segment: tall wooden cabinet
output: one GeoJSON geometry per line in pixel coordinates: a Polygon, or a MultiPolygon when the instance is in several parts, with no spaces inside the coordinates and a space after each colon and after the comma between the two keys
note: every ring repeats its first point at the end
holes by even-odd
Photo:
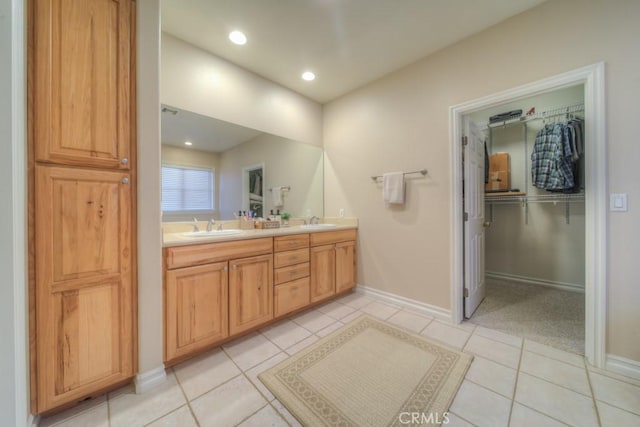
{"type": "Polygon", "coordinates": [[[132,0],[33,0],[28,2],[28,82],[30,257],[30,309],[32,412],[42,413],[79,400],[125,381],[133,376],[136,369],[135,264],[135,184],[134,13],[132,0]]]}

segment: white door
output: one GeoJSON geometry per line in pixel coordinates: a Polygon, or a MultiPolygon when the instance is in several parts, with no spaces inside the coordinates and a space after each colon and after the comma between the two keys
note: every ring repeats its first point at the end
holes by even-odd
{"type": "Polygon", "coordinates": [[[484,226],[484,179],[485,173],[484,166],[485,162],[484,137],[476,125],[470,120],[465,117],[465,131],[466,143],[464,147],[464,210],[465,214],[464,233],[464,314],[465,318],[470,318],[473,313],[484,298],[486,289],[484,277],[485,273],[484,260],[485,251],[484,226]]]}

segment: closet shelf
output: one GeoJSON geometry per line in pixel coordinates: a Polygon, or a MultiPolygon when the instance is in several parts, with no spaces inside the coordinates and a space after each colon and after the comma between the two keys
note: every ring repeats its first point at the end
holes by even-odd
{"type": "Polygon", "coordinates": [[[504,193],[497,195],[493,195],[485,194],[485,202],[489,204],[508,204],[513,203],[518,204],[535,203],[539,202],[546,203],[571,202],[584,202],[585,199],[584,192],[578,193],[566,194],[562,193],[545,195],[528,195],[521,193],[514,193],[514,195],[508,195],[504,193]]]}
{"type": "Polygon", "coordinates": [[[575,113],[584,112],[584,103],[579,103],[570,105],[550,108],[543,111],[506,120],[492,123],[487,123],[485,128],[488,129],[499,128],[517,124],[521,124],[536,120],[546,120],[561,116],[575,115],[575,113]]]}

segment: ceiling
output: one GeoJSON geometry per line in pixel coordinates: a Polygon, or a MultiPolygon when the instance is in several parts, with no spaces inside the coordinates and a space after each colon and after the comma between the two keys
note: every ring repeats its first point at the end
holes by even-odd
{"type": "Polygon", "coordinates": [[[173,107],[162,105],[161,127],[162,143],[179,147],[185,148],[185,141],[192,142],[191,149],[215,152],[222,152],[252,139],[263,132],[241,126],[173,107]]]}
{"type": "Polygon", "coordinates": [[[162,27],[164,31],[316,101],[325,103],[443,48],[537,5],[546,0],[236,0],[162,0],[162,27]],[[227,35],[234,30],[243,31],[249,40],[245,46],[233,45],[227,35]],[[311,82],[303,81],[300,76],[304,70],[312,70],[318,78],[311,82]]]}

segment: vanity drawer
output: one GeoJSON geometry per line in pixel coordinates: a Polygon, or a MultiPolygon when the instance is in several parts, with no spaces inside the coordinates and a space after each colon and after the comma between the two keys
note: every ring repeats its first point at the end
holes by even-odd
{"type": "Polygon", "coordinates": [[[352,241],[356,240],[356,229],[345,230],[324,232],[317,232],[311,234],[310,242],[311,246],[317,246],[340,242],[347,241],[352,241]]]}
{"type": "Polygon", "coordinates": [[[274,258],[274,267],[278,268],[301,263],[309,261],[309,248],[302,248],[304,249],[291,250],[293,251],[279,252],[275,253],[274,258]]]}
{"type": "Polygon", "coordinates": [[[165,249],[166,263],[166,269],[172,269],[190,266],[206,264],[223,261],[236,258],[244,258],[258,255],[271,253],[273,248],[273,242],[271,238],[256,239],[232,241],[206,244],[197,244],[185,246],[171,247],[165,249]]]}
{"type": "Polygon", "coordinates": [[[309,234],[295,234],[297,235],[282,236],[274,238],[274,250],[275,252],[292,250],[293,249],[305,248],[309,246],[309,234]]]}
{"type": "Polygon", "coordinates": [[[274,316],[276,317],[290,312],[308,305],[310,300],[309,287],[309,277],[300,279],[287,283],[276,286],[274,290],[274,316]]]}
{"type": "Polygon", "coordinates": [[[307,262],[286,267],[279,268],[274,270],[274,283],[277,285],[286,282],[309,276],[310,268],[310,264],[307,262]]]}

